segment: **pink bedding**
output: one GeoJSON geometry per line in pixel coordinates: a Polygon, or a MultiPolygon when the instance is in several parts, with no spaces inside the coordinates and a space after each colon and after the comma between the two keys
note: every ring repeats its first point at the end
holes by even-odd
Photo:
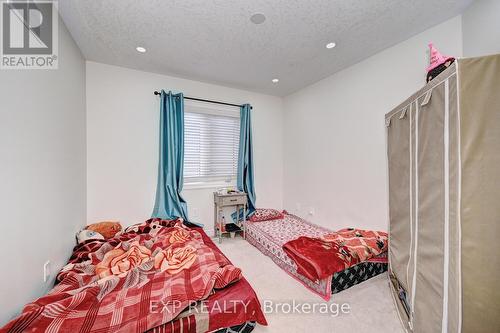
{"type": "Polygon", "coordinates": [[[285,214],[283,219],[279,219],[254,223],[247,222],[246,227],[246,237],[247,241],[256,247],[263,253],[268,256],[281,268],[313,292],[317,294],[326,300],[329,300],[331,296],[331,284],[332,276],[315,281],[309,279],[297,272],[297,266],[293,260],[284,252],[283,245],[289,241],[296,239],[302,236],[315,237],[320,237],[331,233],[331,230],[326,229],[308,222],[292,214],[285,214]]]}
{"type": "Polygon", "coordinates": [[[266,324],[257,299],[250,286],[242,277],[240,269],[233,266],[208,238],[200,228],[189,229],[180,223],[164,226],[153,220],[147,220],[145,225],[156,225],[145,233],[127,232],[108,240],[92,240],[76,247],[68,265],[58,275],[58,284],[46,295],[27,305],[19,316],[0,328],[0,332],[46,331],[53,332],[143,332],[161,327],[161,331],[189,332],[206,331],[233,325],[251,320],[266,324]],[[209,305],[217,300],[235,299],[248,300],[252,313],[238,309],[238,314],[226,315],[211,311],[206,316],[206,328],[197,327],[197,321],[191,316],[174,320],[183,310],[194,302],[207,299],[209,305]],[[189,326],[176,327],[182,322],[187,320],[189,326]]]}
{"type": "MultiPolygon", "coordinates": [[[[280,267],[310,290],[320,296],[325,300],[329,300],[331,296],[331,284],[333,275],[323,276],[313,279],[307,277],[299,272],[296,262],[284,251],[283,246],[287,243],[302,237],[317,238],[322,239],[331,237],[335,233],[327,229],[309,222],[294,215],[286,213],[283,219],[279,219],[254,223],[247,222],[246,227],[246,237],[247,241],[256,247],[263,253],[268,256],[280,267]]],[[[385,251],[380,254],[365,260],[368,261],[381,262],[385,262],[388,260],[384,257],[385,251]]],[[[353,260],[351,264],[353,265],[360,261],[353,260]]]]}

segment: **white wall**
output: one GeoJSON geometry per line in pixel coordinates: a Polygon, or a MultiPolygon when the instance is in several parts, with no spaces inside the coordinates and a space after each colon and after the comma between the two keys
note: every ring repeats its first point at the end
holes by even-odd
{"type": "Polygon", "coordinates": [[[1,231],[0,252],[2,256],[2,265],[0,279],[0,327],[20,311],[23,305],[42,295],[53,285],[55,274],[67,261],[75,244],[75,234],[85,223],[85,179],[86,175],[85,148],[85,61],[60,19],[59,24],[59,70],[0,70],[0,209],[1,231]],[[46,260],[51,260],[53,273],[50,282],[43,283],[43,265],[46,260]]]}
{"type": "MultiPolygon", "coordinates": [[[[158,97],[153,95],[153,91],[161,89],[180,91],[187,96],[206,98],[236,103],[249,103],[253,105],[253,123],[257,204],[262,207],[282,208],[283,132],[282,100],[276,97],[204,83],[113,66],[87,61],[87,214],[89,223],[107,219],[118,219],[125,225],[141,222],[150,217],[153,208],[157,177],[159,113],[158,97]]],[[[184,190],[183,194],[188,203],[189,214],[192,219],[205,224],[208,233],[212,233],[213,225],[213,188],[184,190]]]]}
{"type": "Polygon", "coordinates": [[[463,34],[463,40],[464,56],[469,57],[500,53],[500,0],[477,0],[462,14],[463,34]]]}
{"type": "Polygon", "coordinates": [[[424,84],[428,58],[427,45],[431,40],[441,52],[448,55],[462,56],[461,17],[456,17],[375,55],[355,65],[285,98],[284,103],[285,116],[284,147],[284,207],[320,224],[333,229],[349,226],[387,230],[387,184],[384,115],[424,84]],[[310,209],[314,209],[314,215],[309,215],[310,209]]]}

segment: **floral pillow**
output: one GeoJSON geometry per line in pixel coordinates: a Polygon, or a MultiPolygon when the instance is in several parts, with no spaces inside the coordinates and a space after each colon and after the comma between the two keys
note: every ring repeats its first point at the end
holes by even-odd
{"type": "Polygon", "coordinates": [[[273,209],[256,209],[254,213],[250,216],[248,220],[251,222],[258,222],[271,220],[280,219],[284,218],[284,214],[281,212],[277,210],[273,209]]]}

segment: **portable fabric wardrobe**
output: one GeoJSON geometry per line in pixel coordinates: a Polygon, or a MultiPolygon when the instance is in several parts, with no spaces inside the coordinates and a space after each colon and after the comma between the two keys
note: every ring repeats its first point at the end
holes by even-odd
{"type": "Polygon", "coordinates": [[[458,59],[449,68],[404,102],[386,115],[389,181],[389,216],[390,220],[389,265],[390,284],[403,326],[409,332],[500,332],[500,54],[478,58],[458,59]]]}

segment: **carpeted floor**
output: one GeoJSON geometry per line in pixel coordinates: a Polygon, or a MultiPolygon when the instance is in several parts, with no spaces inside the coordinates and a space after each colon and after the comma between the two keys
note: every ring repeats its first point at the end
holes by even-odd
{"type": "Polygon", "coordinates": [[[244,275],[256,291],[262,303],[267,301],[268,309],[279,307],[282,311],[266,314],[269,326],[265,327],[259,326],[253,331],[257,333],[294,332],[339,332],[346,333],[371,332],[403,332],[402,328],[391,297],[389,289],[387,275],[383,274],[357,285],[338,294],[334,294],[329,302],[329,314],[318,313],[321,305],[316,305],[317,313],[287,313],[294,303],[310,304],[311,308],[316,304],[324,302],[321,298],[315,295],[283,271],[269,258],[265,256],[254,247],[240,237],[233,239],[224,239],[218,246],[234,264],[242,269],[244,275]],[[342,304],[348,304],[349,310],[344,306],[344,314],[341,309],[342,304]],[[289,304],[284,306],[279,304],[289,304]]]}

